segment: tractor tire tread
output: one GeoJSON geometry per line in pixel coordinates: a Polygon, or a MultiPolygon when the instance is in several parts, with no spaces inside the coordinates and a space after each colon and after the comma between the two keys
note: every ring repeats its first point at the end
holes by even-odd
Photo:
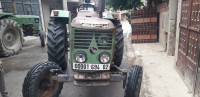
{"type": "MultiPolygon", "coordinates": [[[[36,84],[35,82],[37,81],[39,76],[40,76],[42,72],[49,68],[56,69],[54,68],[58,69],[62,70],[61,69],[57,64],[53,62],[47,61],[48,62],[43,62],[38,64],[31,68],[29,72],[27,74],[24,80],[22,92],[23,92],[23,97],[38,97],[37,94],[39,94],[34,91],[35,90],[34,88],[36,84]]],[[[59,87],[57,91],[53,97],[58,97],[59,93],[60,94],[63,87],[63,83],[59,83],[59,87]]]]}
{"type": "Polygon", "coordinates": [[[124,97],[139,97],[140,93],[141,84],[142,80],[143,71],[142,67],[137,65],[133,65],[129,72],[125,87],[125,90],[124,97]]]}
{"type": "Polygon", "coordinates": [[[51,19],[49,23],[48,33],[47,38],[47,46],[48,60],[56,63],[63,69],[61,70],[66,70],[67,66],[67,61],[66,61],[67,59],[65,54],[67,50],[66,49],[66,38],[67,36],[66,31],[66,27],[64,23],[62,21],[54,19],[51,19]]]}
{"type": "Polygon", "coordinates": [[[120,66],[122,62],[124,49],[124,38],[123,33],[122,26],[119,20],[116,20],[112,21],[114,25],[115,25],[117,29],[116,28],[116,33],[115,48],[113,61],[116,66],[120,67],[120,66]]]}
{"type": "Polygon", "coordinates": [[[0,57],[7,57],[12,56],[19,53],[23,45],[23,40],[24,42],[23,35],[23,31],[19,24],[15,21],[10,19],[5,18],[5,19],[0,20],[0,57]],[[17,30],[16,31],[14,32],[18,31],[19,37],[20,38],[18,42],[14,45],[17,45],[13,48],[6,48],[3,43],[3,34],[5,30],[7,27],[13,28],[17,30]]]}

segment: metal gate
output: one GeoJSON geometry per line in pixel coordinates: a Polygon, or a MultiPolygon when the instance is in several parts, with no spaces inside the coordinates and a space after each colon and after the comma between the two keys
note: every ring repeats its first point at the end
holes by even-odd
{"type": "Polygon", "coordinates": [[[17,14],[20,15],[35,15],[40,16],[40,14],[39,1],[37,0],[1,0],[2,8],[4,8],[3,10],[4,12],[8,12],[13,13],[12,2],[14,1],[16,4],[17,14]]]}
{"type": "MultiPolygon", "coordinates": [[[[179,41],[178,58],[177,63],[176,65],[177,69],[185,82],[191,91],[194,93],[195,89],[197,92],[197,88],[200,88],[200,87],[195,88],[195,86],[199,85],[200,83],[198,83],[200,79],[197,79],[198,62],[199,56],[199,48],[198,44],[200,43],[200,31],[199,27],[200,19],[200,5],[199,0],[182,0],[181,15],[180,29],[179,36],[179,41]],[[194,84],[197,83],[196,85],[194,84]]],[[[200,96],[196,96],[199,97],[200,97],[200,96]]]]}

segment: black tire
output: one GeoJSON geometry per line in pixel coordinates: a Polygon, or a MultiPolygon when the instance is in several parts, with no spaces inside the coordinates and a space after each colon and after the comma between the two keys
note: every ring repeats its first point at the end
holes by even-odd
{"type": "Polygon", "coordinates": [[[41,47],[45,47],[46,46],[45,42],[46,38],[46,34],[43,30],[42,32],[41,30],[40,35],[41,47]]]}
{"type": "Polygon", "coordinates": [[[142,80],[143,70],[141,66],[134,65],[129,72],[129,74],[126,82],[125,89],[124,97],[139,97],[140,93],[141,84],[142,80]]]}
{"type": "Polygon", "coordinates": [[[48,60],[56,63],[61,67],[64,72],[67,68],[67,36],[66,32],[67,34],[66,23],[61,19],[51,19],[49,23],[48,33],[47,40],[47,46],[48,60]]]}
{"type": "Polygon", "coordinates": [[[115,46],[114,57],[113,61],[116,66],[120,67],[123,57],[124,47],[124,39],[122,26],[119,20],[116,20],[112,21],[116,27],[117,28],[116,31],[116,35],[115,46]]]}
{"type": "Polygon", "coordinates": [[[18,54],[22,47],[23,43],[23,31],[19,24],[16,21],[8,19],[3,19],[1,20],[0,21],[0,57],[6,57],[11,56],[17,54],[18,54]]]}
{"type": "Polygon", "coordinates": [[[43,62],[45,63],[40,63],[36,65],[32,68],[31,69],[27,74],[24,80],[22,92],[23,92],[23,97],[58,97],[60,94],[63,87],[63,83],[59,83],[56,81],[51,80],[51,77],[54,75],[49,71],[52,69],[61,69],[56,63],[50,62],[43,62]]]}

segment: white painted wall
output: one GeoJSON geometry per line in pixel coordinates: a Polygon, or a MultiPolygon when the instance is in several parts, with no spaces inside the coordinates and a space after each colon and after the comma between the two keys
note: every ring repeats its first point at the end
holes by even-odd
{"type": "Polygon", "coordinates": [[[176,29],[176,38],[175,42],[176,40],[175,51],[175,65],[178,58],[178,52],[179,38],[179,32],[180,30],[179,25],[181,17],[181,8],[182,0],[178,0],[178,5],[177,12],[177,16],[176,29]]]}
{"type": "Polygon", "coordinates": [[[63,8],[64,10],[68,10],[68,7],[67,2],[70,0],[63,0],[63,8]]]}
{"type": "MultiPolygon", "coordinates": [[[[163,51],[166,50],[167,46],[166,48],[167,40],[167,33],[169,32],[165,32],[162,28],[162,24],[163,20],[162,22],[163,17],[163,13],[164,14],[169,11],[168,8],[169,10],[168,5],[168,3],[166,2],[164,2],[160,4],[157,6],[157,13],[158,11],[160,15],[159,20],[159,42],[162,46],[163,47],[163,51]]],[[[169,23],[164,23],[167,24],[169,23]]]]}
{"type": "Polygon", "coordinates": [[[41,0],[41,4],[42,8],[41,6],[42,11],[41,12],[41,16],[43,16],[44,27],[44,31],[47,31],[48,25],[49,19],[50,21],[50,17],[49,4],[49,0],[41,0]]]}
{"type": "Polygon", "coordinates": [[[176,24],[175,26],[176,22],[176,18],[177,10],[176,11],[177,7],[177,0],[169,0],[169,20],[168,18],[169,24],[168,23],[169,26],[168,33],[168,37],[167,41],[168,39],[167,44],[168,44],[167,49],[167,54],[171,56],[172,56],[175,48],[175,36],[176,30],[175,32],[176,24]]]}
{"type": "MultiPolygon", "coordinates": [[[[1,1],[1,0],[0,1],[0,8],[2,8],[1,1]]],[[[0,9],[0,13],[4,12],[2,10],[2,9],[0,9]]]]}

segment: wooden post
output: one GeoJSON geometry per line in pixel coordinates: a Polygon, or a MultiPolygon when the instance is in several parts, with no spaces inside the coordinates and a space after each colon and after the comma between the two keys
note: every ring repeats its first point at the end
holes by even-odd
{"type": "Polygon", "coordinates": [[[68,10],[67,0],[63,0],[63,10],[68,10]]]}
{"type": "Polygon", "coordinates": [[[17,14],[16,3],[14,2],[12,2],[13,14],[16,15],[17,14]]]}

